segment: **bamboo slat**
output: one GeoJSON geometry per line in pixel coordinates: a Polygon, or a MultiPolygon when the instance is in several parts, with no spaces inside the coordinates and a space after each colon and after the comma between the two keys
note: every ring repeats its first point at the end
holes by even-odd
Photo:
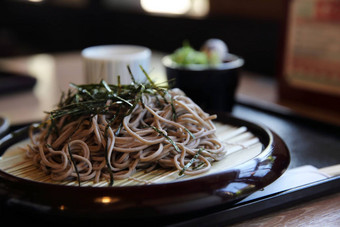
{"type": "MultiPolygon", "coordinates": [[[[226,147],[227,151],[227,155],[223,160],[213,163],[211,169],[206,173],[199,175],[200,176],[213,173],[230,168],[255,157],[262,152],[263,146],[255,135],[248,131],[246,127],[236,127],[229,125],[218,123],[215,123],[217,129],[216,134],[222,140],[226,147]]],[[[26,157],[24,146],[29,143],[29,140],[25,140],[9,148],[1,158],[0,156],[0,169],[17,177],[40,182],[67,185],[78,185],[78,181],[54,181],[50,179],[50,177],[36,167],[31,160],[26,157]]],[[[115,180],[114,187],[147,184],[161,183],[178,180],[186,179],[190,176],[183,176],[179,177],[178,172],[173,170],[171,171],[161,169],[157,169],[147,173],[143,171],[138,171],[128,179],[120,180],[115,180]]],[[[81,182],[81,186],[103,187],[108,185],[108,181],[104,180],[97,183],[91,181],[81,182]]],[[[192,178],[199,176],[191,176],[192,178]]]]}

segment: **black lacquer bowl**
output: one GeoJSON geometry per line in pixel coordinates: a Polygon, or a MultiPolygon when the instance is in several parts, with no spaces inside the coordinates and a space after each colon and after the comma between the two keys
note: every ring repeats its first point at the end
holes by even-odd
{"type": "Polygon", "coordinates": [[[227,54],[224,60],[224,62],[215,66],[193,65],[182,66],[175,63],[171,60],[170,56],[166,56],[162,59],[162,63],[165,69],[167,77],[170,87],[174,88],[178,88],[185,92],[185,94],[189,97],[203,109],[209,111],[224,111],[231,112],[235,102],[235,95],[239,82],[239,75],[245,61],[239,56],[231,54],[227,54]]]}
{"type": "MultiPolygon", "coordinates": [[[[0,184],[1,202],[6,204],[13,209],[30,210],[37,214],[59,216],[58,221],[65,217],[107,220],[114,220],[117,224],[119,221],[128,222],[141,220],[164,220],[170,223],[176,220],[189,218],[199,214],[222,206],[227,207],[271,183],[281,176],[288,166],[290,161],[289,151],[280,137],[270,130],[266,128],[231,116],[227,114],[219,114],[219,121],[229,125],[246,126],[248,130],[258,137],[263,146],[262,152],[254,158],[232,168],[221,172],[192,179],[175,182],[136,186],[107,187],[69,186],[38,182],[20,178],[0,170],[0,184]]],[[[27,130],[23,129],[8,135],[1,140],[0,151],[2,155],[10,145],[27,138],[27,130]]]]}

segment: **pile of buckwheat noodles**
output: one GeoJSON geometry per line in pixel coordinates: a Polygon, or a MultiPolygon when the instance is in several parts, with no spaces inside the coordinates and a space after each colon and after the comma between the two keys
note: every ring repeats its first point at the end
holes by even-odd
{"type": "Polygon", "coordinates": [[[52,180],[60,181],[65,180],[72,180],[85,181],[92,180],[96,182],[103,180],[123,179],[128,178],[139,169],[150,171],[156,168],[178,169],[180,174],[195,175],[208,171],[211,166],[211,162],[221,160],[225,155],[225,149],[221,142],[216,138],[214,125],[212,121],[217,116],[207,114],[196,104],[178,89],[168,90],[171,103],[164,99],[158,94],[142,93],[139,100],[129,114],[124,115],[120,120],[113,120],[119,110],[113,103],[112,99],[108,99],[105,104],[108,111],[104,113],[71,116],[71,114],[66,114],[56,119],[47,118],[39,127],[31,127],[30,134],[31,143],[27,149],[27,156],[32,159],[35,164],[45,172],[50,175],[52,180]],[[174,111],[176,112],[176,119],[172,119],[174,111]]]}

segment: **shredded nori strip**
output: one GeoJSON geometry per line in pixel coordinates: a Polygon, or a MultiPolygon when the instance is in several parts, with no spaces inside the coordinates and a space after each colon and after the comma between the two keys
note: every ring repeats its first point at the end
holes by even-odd
{"type": "Polygon", "coordinates": [[[68,151],[71,161],[71,162],[73,165],[75,169],[77,175],[78,181],[78,186],[82,186],[81,185],[80,175],[76,165],[76,163],[73,157],[69,143],[68,144],[68,151]]]}
{"type": "MultiPolygon", "coordinates": [[[[81,116],[88,116],[91,118],[98,114],[105,114],[111,117],[105,130],[106,136],[108,127],[116,126],[115,136],[119,136],[121,128],[123,127],[123,121],[124,117],[129,116],[138,104],[145,108],[142,98],[143,94],[150,94],[155,96],[159,100],[157,94],[161,97],[166,104],[171,104],[173,114],[172,119],[176,120],[177,116],[172,97],[168,93],[168,85],[161,86],[154,83],[144,69],[140,67],[147,79],[147,82],[143,83],[136,82],[129,66],[126,66],[131,76],[132,83],[124,85],[120,84],[120,76],[118,76],[118,85],[110,84],[103,80],[97,84],[88,84],[78,85],[71,83],[70,86],[75,89],[69,89],[67,93],[62,93],[61,97],[56,109],[45,113],[49,114],[49,119],[39,125],[44,128],[49,127],[45,141],[50,134],[59,135],[56,125],[61,117],[68,116],[66,121],[70,121],[81,116]]],[[[109,185],[112,186],[114,181],[114,175],[109,163],[108,156],[108,145],[106,142],[105,151],[105,157],[108,171],[110,175],[110,181],[109,185]]],[[[177,152],[181,152],[179,148],[171,138],[153,126],[149,126],[163,136],[173,145],[177,152]]],[[[68,143],[68,151],[70,158],[78,177],[78,183],[80,186],[80,175],[78,170],[69,145],[68,143]]],[[[186,130],[193,139],[194,135],[190,131],[186,129],[186,130]]]]}
{"type": "Polygon", "coordinates": [[[199,156],[200,154],[203,150],[202,146],[200,149],[199,147],[199,149],[195,155],[183,168],[179,173],[179,176],[183,175],[186,170],[194,163],[199,156]]]}

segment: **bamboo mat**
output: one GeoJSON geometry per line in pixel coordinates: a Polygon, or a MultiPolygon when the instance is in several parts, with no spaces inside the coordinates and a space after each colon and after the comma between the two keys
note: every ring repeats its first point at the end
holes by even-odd
{"type": "MultiPolygon", "coordinates": [[[[143,171],[138,171],[128,179],[120,180],[115,180],[114,186],[125,186],[149,184],[169,182],[192,178],[214,173],[231,168],[255,157],[262,152],[263,146],[257,137],[247,130],[246,126],[236,127],[215,122],[217,129],[216,135],[222,140],[226,147],[227,151],[226,157],[220,161],[212,163],[212,168],[206,173],[196,176],[183,176],[179,177],[178,170],[172,171],[159,169],[146,173],[143,171]]],[[[18,177],[30,180],[47,183],[67,185],[78,185],[78,181],[54,181],[50,179],[50,177],[33,165],[32,161],[26,157],[24,149],[25,145],[29,143],[28,139],[9,148],[0,158],[0,169],[5,172],[18,177]]],[[[108,181],[104,180],[95,184],[93,181],[81,182],[81,186],[86,186],[99,187],[108,186],[108,181]]]]}

